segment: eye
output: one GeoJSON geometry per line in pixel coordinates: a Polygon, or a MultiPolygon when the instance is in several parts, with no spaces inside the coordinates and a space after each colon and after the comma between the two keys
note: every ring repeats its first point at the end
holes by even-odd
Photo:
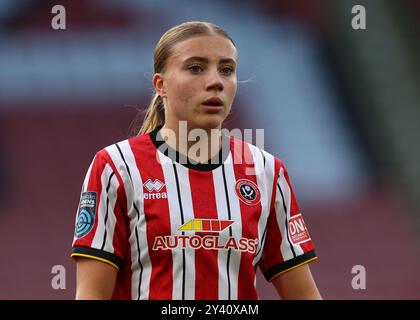
{"type": "Polygon", "coordinates": [[[203,71],[203,68],[199,65],[192,65],[187,68],[192,72],[190,73],[197,74],[203,71]]]}
{"type": "Polygon", "coordinates": [[[230,75],[234,73],[235,71],[236,70],[232,67],[228,66],[227,67],[223,67],[221,70],[221,73],[224,75],[230,75]]]}

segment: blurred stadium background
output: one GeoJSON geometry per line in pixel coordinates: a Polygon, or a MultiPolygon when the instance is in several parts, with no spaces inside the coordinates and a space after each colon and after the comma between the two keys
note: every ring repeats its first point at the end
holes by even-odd
{"type": "MultiPolygon", "coordinates": [[[[310,265],[322,295],[327,299],[420,299],[420,293],[420,110],[420,1],[362,0],[319,1],[301,0],[168,1],[160,0],[94,0],[26,1],[1,0],[0,5],[0,250],[0,299],[73,299],[75,292],[75,266],[69,257],[80,188],[87,168],[96,151],[133,133],[137,113],[147,105],[152,93],[152,51],[161,34],[173,25],[189,20],[206,20],[218,24],[231,34],[239,49],[239,87],[232,115],[226,123],[228,128],[265,128],[265,150],[280,157],[288,168],[296,194],[320,258],[310,265]],[[365,5],[367,13],[367,30],[353,30],[351,8],[357,4],[365,5]],[[66,7],[67,30],[51,29],[52,8],[56,3],[66,7]],[[63,265],[66,269],[66,290],[54,290],[51,285],[53,265],[63,265]],[[353,265],[363,265],[366,269],[366,290],[354,290],[351,285],[353,265]]],[[[261,299],[276,299],[274,290],[259,273],[257,283],[261,299]]]]}

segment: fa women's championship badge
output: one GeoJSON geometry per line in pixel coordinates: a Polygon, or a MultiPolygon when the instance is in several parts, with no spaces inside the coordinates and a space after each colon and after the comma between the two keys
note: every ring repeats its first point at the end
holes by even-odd
{"type": "Polygon", "coordinates": [[[93,191],[85,192],[82,193],[79,205],[77,218],[76,222],[75,235],[76,238],[81,238],[87,235],[92,229],[94,224],[96,211],[96,207],[97,193],[93,191]]]}

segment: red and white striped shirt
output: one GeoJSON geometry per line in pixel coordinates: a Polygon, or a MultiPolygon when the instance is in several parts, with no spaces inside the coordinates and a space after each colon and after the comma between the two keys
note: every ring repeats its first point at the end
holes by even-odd
{"type": "Polygon", "coordinates": [[[97,153],[88,170],[83,186],[77,215],[72,257],[87,257],[107,262],[119,270],[113,299],[198,299],[215,300],[258,299],[256,288],[256,271],[259,266],[268,282],[277,275],[303,264],[316,259],[314,248],[296,201],[285,166],[279,159],[252,145],[232,137],[224,137],[225,152],[219,152],[216,163],[196,164],[181,162],[178,153],[166,145],[160,138],[158,128],[149,134],[140,135],[107,147],[97,153]]]}

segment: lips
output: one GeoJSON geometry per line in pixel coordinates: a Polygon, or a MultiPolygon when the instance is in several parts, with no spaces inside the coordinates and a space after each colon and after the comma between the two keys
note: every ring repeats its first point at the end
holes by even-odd
{"type": "Polygon", "coordinates": [[[216,97],[212,97],[212,98],[205,100],[202,104],[206,106],[220,107],[224,105],[223,101],[220,98],[216,97]]]}

